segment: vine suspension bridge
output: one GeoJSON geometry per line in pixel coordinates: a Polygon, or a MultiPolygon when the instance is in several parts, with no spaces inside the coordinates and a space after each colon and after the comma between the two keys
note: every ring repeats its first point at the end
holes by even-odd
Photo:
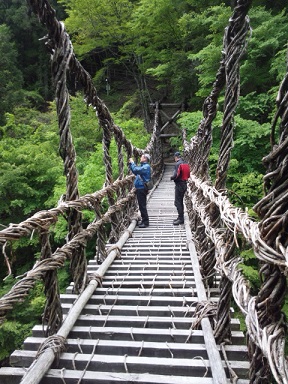
{"type": "Polygon", "coordinates": [[[4,384],[61,383],[208,383],[288,383],[288,372],[285,354],[286,321],[281,310],[285,299],[287,266],[287,131],[287,75],[281,82],[277,102],[277,111],[272,126],[272,132],[279,126],[279,139],[264,160],[267,171],[264,181],[266,195],[253,207],[260,220],[252,220],[246,212],[232,205],[227,197],[226,180],[233,140],[233,120],[238,101],[240,86],[239,73],[241,58],[245,50],[250,31],[248,13],[251,1],[237,1],[224,34],[222,57],[213,87],[203,106],[203,116],[195,136],[189,141],[183,131],[184,158],[189,162],[191,170],[185,202],[185,225],[173,226],[172,222],[175,211],[173,184],[170,180],[172,164],[165,160],[159,120],[159,102],[154,105],[155,119],[150,141],[145,149],[135,148],[114,121],[108,109],[99,97],[90,77],[76,58],[68,35],[47,0],[28,0],[28,4],[48,31],[46,44],[52,58],[52,68],[59,125],[60,153],[63,161],[67,187],[65,197],[55,208],[37,213],[19,224],[11,224],[0,232],[0,243],[9,270],[9,244],[27,236],[38,236],[41,257],[0,300],[0,319],[2,323],[17,301],[25,299],[38,280],[43,282],[46,299],[42,325],[36,325],[20,350],[14,351],[10,357],[11,366],[0,368],[0,382],[4,384]],[[106,173],[105,185],[101,190],[85,196],[79,196],[75,153],[70,128],[69,92],[66,79],[70,73],[82,87],[86,103],[96,110],[103,137],[103,155],[106,173]],[[144,153],[150,153],[154,187],[148,196],[149,227],[142,229],[136,226],[138,215],[132,176],[126,169],[124,161],[133,156],[138,159],[144,153]],[[253,295],[239,265],[239,237],[242,243],[250,244],[261,265],[261,286],[257,295],[253,295]],[[218,97],[224,90],[225,96],[220,148],[214,184],[210,178],[208,161],[212,140],[212,124],[217,112],[218,97]],[[53,251],[50,241],[50,229],[57,221],[60,215],[67,219],[68,232],[64,246],[53,251]],[[72,281],[65,294],[59,295],[57,272],[69,259],[72,281]],[[245,318],[247,329],[245,338],[231,307],[232,298],[245,318]],[[112,179],[113,167],[110,154],[111,140],[117,142],[117,180],[112,179]],[[96,244],[96,259],[86,262],[85,252],[88,241],[96,244]],[[89,210],[95,214],[93,221],[84,227],[82,220],[82,210],[89,210]]]}

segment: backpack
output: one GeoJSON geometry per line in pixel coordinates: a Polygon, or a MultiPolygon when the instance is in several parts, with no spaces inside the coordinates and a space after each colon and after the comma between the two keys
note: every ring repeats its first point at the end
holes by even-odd
{"type": "Polygon", "coordinates": [[[152,180],[151,178],[148,182],[144,182],[145,189],[150,190],[152,189],[154,185],[152,180]]]}
{"type": "Polygon", "coordinates": [[[190,168],[189,164],[185,163],[181,163],[178,168],[177,173],[176,179],[178,180],[187,181],[189,179],[190,175],[190,168]]]}

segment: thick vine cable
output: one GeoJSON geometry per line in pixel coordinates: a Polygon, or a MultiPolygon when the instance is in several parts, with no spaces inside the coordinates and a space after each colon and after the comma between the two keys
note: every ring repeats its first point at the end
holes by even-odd
{"type": "MultiPolygon", "coordinates": [[[[249,18],[247,16],[252,0],[239,0],[236,4],[233,14],[229,21],[229,26],[225,29],[224,40],[226,87],[224,102],[224,106],[219,155],[216,171],[215,189],[220,190],[226,188],[226,182],[231,153],[233,146],[234,120],[235,111],[238,104],[240,92],[240,61],[246,49],[247,41],[247,37],[250,30],[249,18]]],[[[217,323],[214,332],[217,341],[220,343],[227,339],[231,340],[230,322],[231,324],[230,313],[232,290],[231,281],[222,273],[220,284],[220,295],[217,313],[217,323]]],[[[234,238],[234,234],[227,230],[223,235],[226,245],[225,262],[229,263],[229,260],[233,259],[236,248],[234,238]]],[[[217,207],[213,207],[211,218],[213,227],[221,227],[220,216],[217,207]]]]}

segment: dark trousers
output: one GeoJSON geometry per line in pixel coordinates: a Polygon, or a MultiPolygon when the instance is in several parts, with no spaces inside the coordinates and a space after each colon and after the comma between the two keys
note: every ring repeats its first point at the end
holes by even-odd
{"type": "Polygon", "coordinates": [[[142,222],[147,225],[149,225],[149,219],[147,209],[147,191],[144,189],[136,189],[136,194],[138,202],[139,208],[141,214],[142,222]]]}
{"type": "Polygon", "coordinates": [[[187,190],[187,183],[185,182],[177,182],[179,183],[175,183],[175,199],[174,204],[177,209],[178,215],[178,217],[181,221],[184,220],[184,205],[183,201],[185,193],[187,190]]]}

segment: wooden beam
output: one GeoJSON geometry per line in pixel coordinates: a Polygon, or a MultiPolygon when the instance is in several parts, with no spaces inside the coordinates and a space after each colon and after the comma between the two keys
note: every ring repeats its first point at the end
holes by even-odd
{"type": "Polygon", "coordinates": [[[160,114],[163,114],[168,120],[162,127],[160,131],[160,133],[170,124],[175,126],[178,130],[179,128],[179,127],[174,121],[175,118],[180,114],[181,110],[177,110],[177,112],[171,117],[170,117],[162,110],[160,110],[160,114]]]}
{"type": "MultiPolygon", "coordinates": [[[[201,320],[201,326],[203,331],[203,335],[211,367],[211,371],[213,379],[213,384],[220,384],[227,383],[227,379],[226,374],[224,369],[219,351],[217,347],[212,328],[209,319],[206,317],[201,320]]],[[[198,297],[200,301],[207,301],[207,297],[201,274],[200,269],[199,263],[189,223],[189,219],[187,211],[185,206],[184,220],[187,238],[187,242],[191,257],[191,261],[193,266],[194,275],[198,297]]]]}

